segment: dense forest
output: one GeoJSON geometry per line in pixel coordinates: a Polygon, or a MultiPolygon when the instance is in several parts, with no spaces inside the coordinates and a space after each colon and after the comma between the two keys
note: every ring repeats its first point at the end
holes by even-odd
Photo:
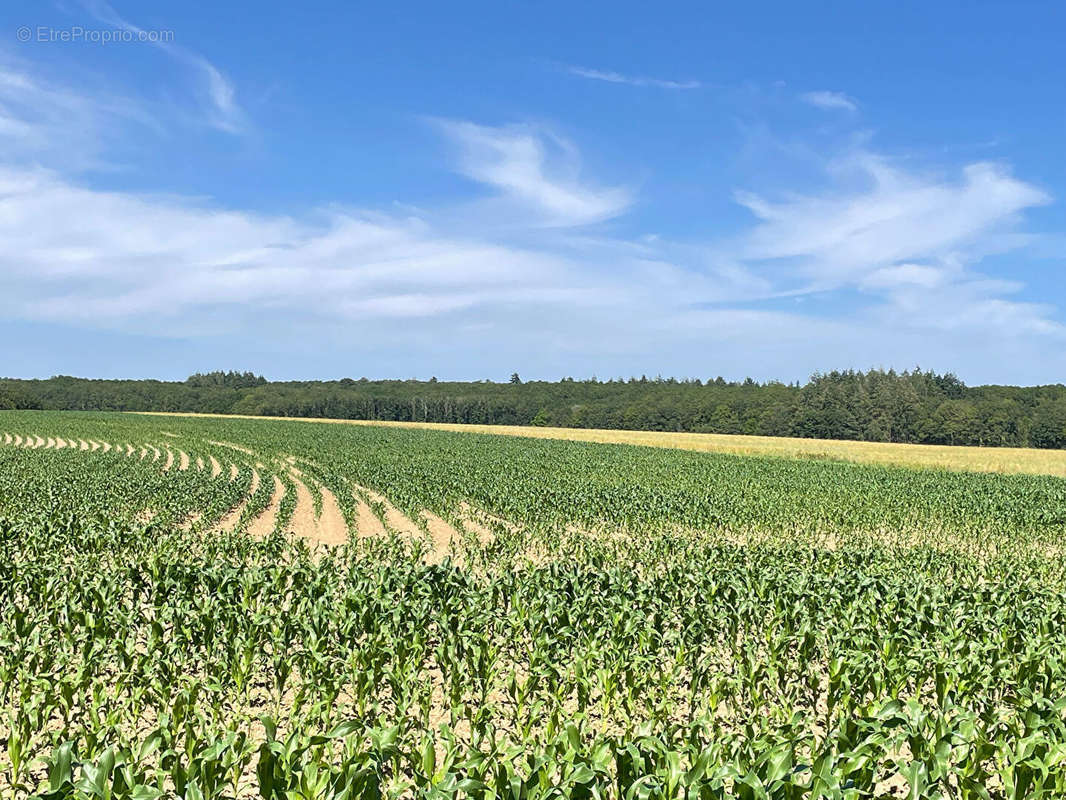
{"type": "Polygon", "coordinates": [[[156,410],[286,416],[704,432],[922,443],[1066,448],[1066,386],[1013,387],[995,385],[968,387],[954,376],[916,369],[912,371],[846,371],[815,374],[805,385],[768,382],[661,378],[597,379],[523,382],[517,373],[506,383],[345,379],[337,381],[272,382],[251,373],[219,372],[191,375],[184,383],[147,380],[94,380],[60,376],[44,380],[0,379],[0,408],[31,408],[61,410],[156,410]]]}

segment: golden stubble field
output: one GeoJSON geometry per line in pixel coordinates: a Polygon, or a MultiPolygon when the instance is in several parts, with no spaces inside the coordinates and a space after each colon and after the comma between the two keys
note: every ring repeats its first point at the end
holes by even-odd
{"type": "Polygon", "coordinates": [[[384,426],[602,443],[625,444],[696,451],[797,458],[832,459],[862,463],[987,472],[1048,475],[1066,477],[1066,451],[1022,448],[974,447],[905,444],[719,434],[562,428],[548,427],[378,421],[157,412],[132,412],[152,415],[301,421],[315,423],[384,426]]]}

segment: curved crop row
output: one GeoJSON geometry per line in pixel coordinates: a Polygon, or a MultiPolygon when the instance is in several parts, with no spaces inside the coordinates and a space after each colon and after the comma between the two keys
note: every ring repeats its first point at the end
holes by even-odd
{"type": "Polygon", "coordinates": [[[1066,796],[1066,583],[1066,481],[763,459],[421,431],[289,423],[17,412],[1,415],[0,488],[0,797],[99,798],[505,798],[1046,798],[1066,796]],[[294,515],[297,479],[335,502],[350,526],[369,513],[395,535],[353,536],[342,546],[313,548],[285,531],[294,515]],[[24,447],[27,436],[112,444],[110,449],[24,447]],[[273,533],[251,536],[248,523],[274,503],[273,533]],[[437,524],[453,525],[447,553],[429,557],[437,524]],[[164,468],[166,447],[189,454],[190,469],[164,468]],[[143,442],[161,448],[160,458],[137,457],[143,442]],[[415,527],[398,536],[398,511],[415,527]],[[209,469],[210,457],[239,470],[209,469]],[[274,475],[287,489],[275,499],[274,475]]]}

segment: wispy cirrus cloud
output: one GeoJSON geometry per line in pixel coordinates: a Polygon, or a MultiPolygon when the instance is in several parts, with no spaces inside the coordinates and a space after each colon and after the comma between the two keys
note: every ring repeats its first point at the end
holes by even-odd
{"type": "Polygon", "coordinates": [[[848,191],[825,190],[815,195],[791,195],[777,202],[752,193],[737,193],[737,201],[752,212],[759,221],[746,238],[744,253],[749,260],[787,260],[793,271],[819,281],[845,281],[860,277],[875,269],[922,259],[981,258],[1001,246],[995,234],[1016,222],[1021,211],[1051,202],[1046,192],[1013,176],[1002,164],[979,162],[965,166],[956,178],[907,171],[880,155],[863,150],[834,159],[826,168],[843,183],[863,182],[863,189],[848,191]]]}
{"type": "Polygon", "coordinates": [[[777,285],[798,281],[810,293],[855,288],[881,301],[869,311],[893,326],[921,330],[997,330],[1008,336],[1030,333],[1066,338],[1066,326],[1055,319],[1056,310],[1052,305],[1011,299],[1025,287],[1017,281],[989,278],[977,269],[986,256],[1019,248],[1024,242],[1012,234],[1023,212],[1052,201],[1044,191],[1015,177],[1000,163],[977,162],[963,167],[957,177],[909,172],[880,155],[861,150],[827,164],[828,172],[849,183],[864,178],[865,188],[806,196],[792,195],[775,203],[755,194],[739,193],[736,200],[751,211],[758,220],[738,248],[748,269],[775,273],[777,285]]]}
{"type": "Polygon", "coordinates": [[[649,87],[672,90],[689,90],[702,88],[703,84],[696,80],[686,80],[682,81],[627,75],[613,71],[600,70],[576,66],[567,66],[567,72],[578,77],[610,83],[621,84],[638,87],[649,87]]]}
{"type": "Polygon", "coordinates": [[[0,237],[19,257],[0,257],[6,287],[4,309],[41,319],[89,322],[135,330],[150,328],[153,317],[170,319],[176,335],[186,335],[202,323],[209,308],[229,308],[233,321],[271,309],[282,314],[310,308],[321,318],[356,320],[437,316],[528,293],[531,300],[541,291],[563,289],[561,264],[552,256],[437,231],[416,220],[337,210],[318,210],[300,218],[221,209],[178,198],[162,198],[88,189],[47,170],[0,169],[0,237]]]}
{"type": "Polygon", "coordinates": [[[163,128],[154,115],[134,100],[100,87],[91,95],[39,76],[29,66],[0,56],[0,147],[8,160],[40,161],[76,171],[115,168],[105,153],[117,130],[146,130],[158,133],[163,128]]]}
{"type": "Polygon", "coordinates": [[[844,93],[840,92],[822,90],[807,92],[800,95],[800,100],[815,107],[826,110],[841,110],[853,112],[858,110],[858,105],[856,101],[844,93]]]}
{"type": "Polygon", "coordinates": [[[192,69],[199,78],[199,93],[202,97],[205,119],[210,126],[227,133],[236,134],[246,132],[248,125],[247,115],[236,100],[236,91],[232,83],[214,64],[201,54],[172,42],[146,36],[144,30],[120,16],[105,0],[81,0],[83,7],[99,21],[144,37],[147,43],[161,50],[180,63],[192,69]]]}
{"type": "Polygon", "coordinates": [[[579,226],[612,218],[624,212],[632,202],[632,191],[624,187],[601,187],[582,179],[577,149],[567,140],[550,132],[527,125],[495,127],[454,120],[436,120],[436,125],[459,149],[458,171],[475,181],[494,188],[502,199],[535,212],[536,217],[529,221],[552,226],[579,226]]]}
{"type": "Polygon", "coordinates": [[[502,367],[580,374],[641,371],[688,374],[712,357],[715,372],[792,378],[825,365],[941,363],[960,370],[984,364],[1002,347],[1007,366],[1035,363],[1035,354],[1066,351],[1059,309],[1020,298],[1022,282],[982,273],[986,256],[1025,246],[1018,230],[1027,212],[1050,198],[1001,164],[978,162],[958,170],[925,172],[862,147],[824,161],[824,184],[817,190],[738,193],[735,199],[754,216],[733,235],[681,243],[662,236],[617,233],[623,224],[594,225],[624,215],[637,200],[634,189],[589,179],[576,145],[541,124],[485,125],[463,120],[432,121],[452,150],[445,165],[489,190],[491,197],[471,203],[458,197],[438,208],[404,211],[318,206],[281,214],[188,198],[102,189],[71,168],[65,149],[85,150],[85,143],[64,134],[61,114],[39,117],[57,102],[102,129],[130,124],[109,102],[11,70],[0,74],[0,141],[33,140],[40,166],[30,166],[22,151],[0,146],[0,313],[4,318],[154,336],[217,341],[222,353],[241,340],[270,350],[289,346],[297,327],[318,352],[321,342],[390,361],[392,374],[423,357],[428,370],[444,372],[440,360],[464,352],[497,373],[502,367]],[[809,310],[827,296],[839,301],[832,312],[809,310]]]}

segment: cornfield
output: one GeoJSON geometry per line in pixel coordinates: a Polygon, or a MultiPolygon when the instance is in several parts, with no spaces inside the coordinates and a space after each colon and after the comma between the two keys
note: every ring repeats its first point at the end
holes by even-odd
{"type": "Polygon", "coordinates": [[[0,413],[0,798],[257,798],[292,800],[470,797],[477,800],[711,798],[1066,798],[1066,480],[1051,476],[986,474],[370,426],[43,412],[0,413]]]}

